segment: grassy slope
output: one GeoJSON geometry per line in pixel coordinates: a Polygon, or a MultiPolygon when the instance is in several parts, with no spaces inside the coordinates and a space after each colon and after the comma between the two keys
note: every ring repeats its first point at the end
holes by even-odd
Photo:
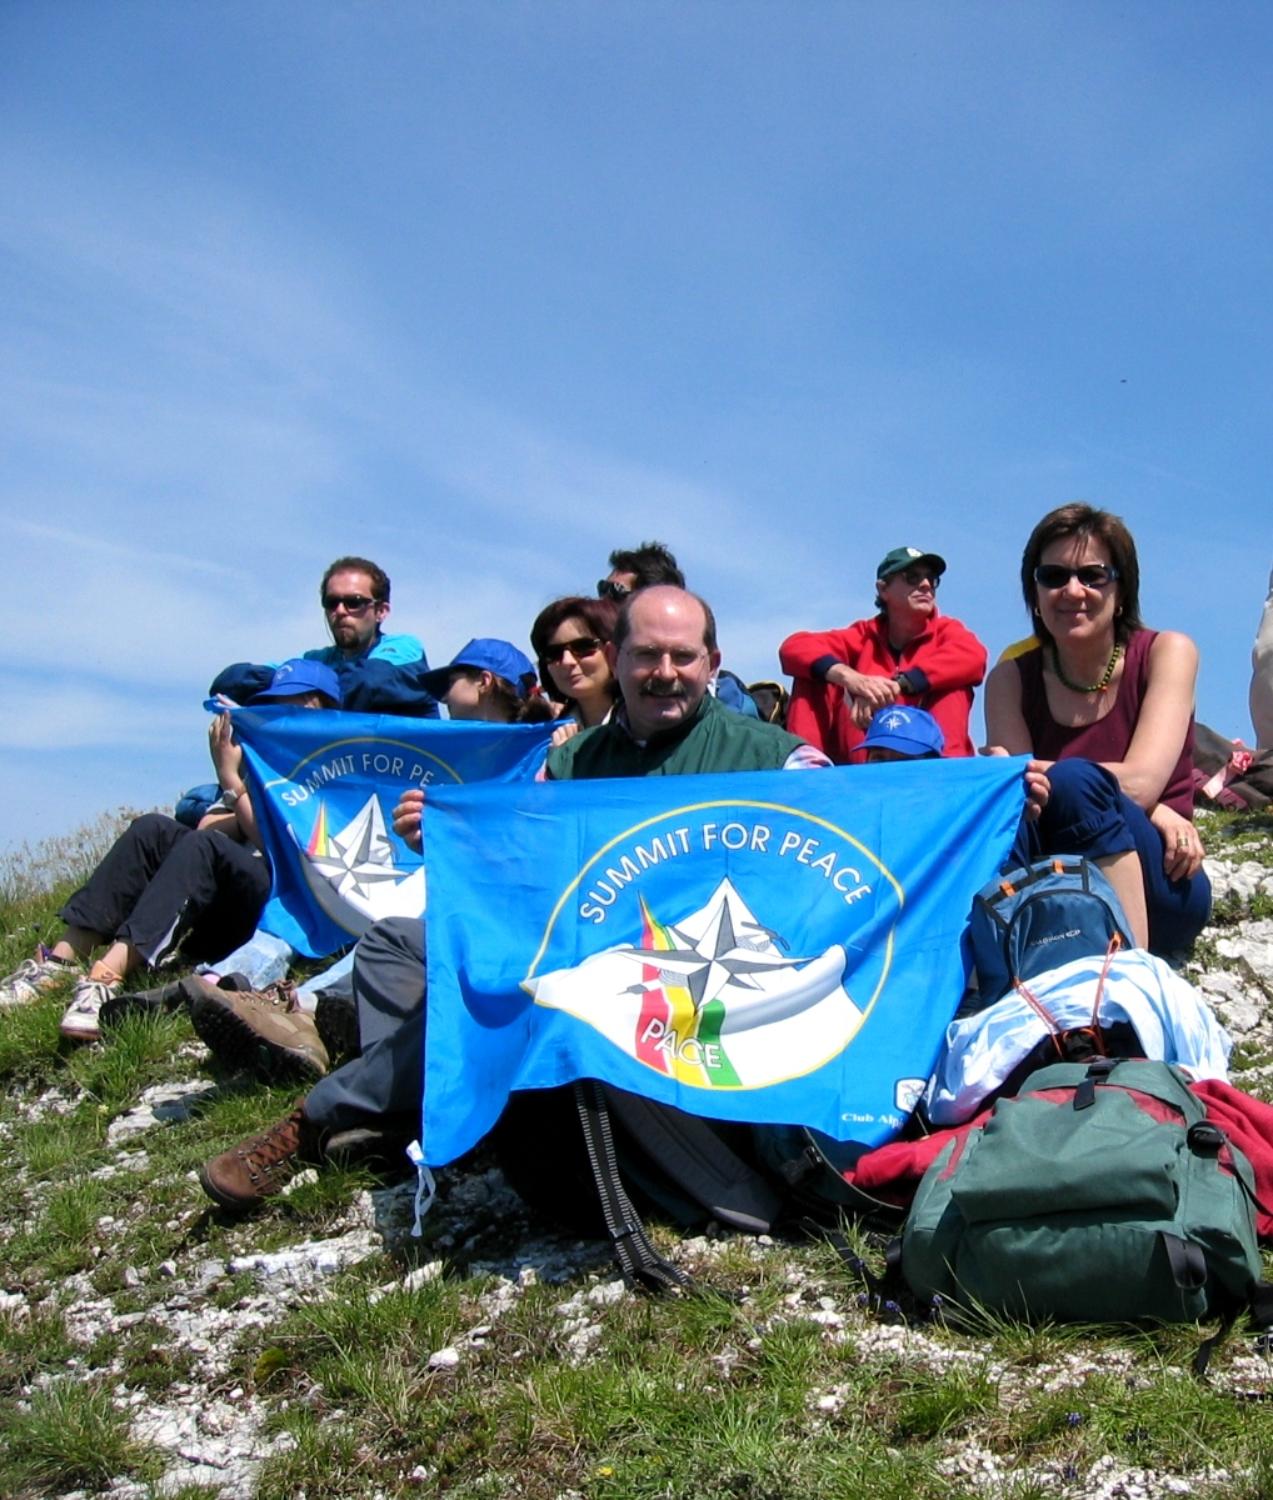
{"type": "MultiPolygon", "coordinates": [[[[409,1263],[442,1258],[445,1273],[405,1290],[403,1261],[376,1256],[330,1282],[328,1296],[300,1301],[268,1327],[244,1327],[232,1356],[233,1385],[262,1399],[270,1426],[295,1440],[263,1465],[261,1496],[455,1495],[795,1497],[1110,1494],[1123,1471],[1152,1495],[1186,1482],[1194,1494],[1273,1496],[1273,1407],[1243,1396],[1273,1387],[1273,1371],[1246,1341],[1231,1339],[1216,1358],[1210,1386],[1185,1375],[1195,1331],[1031,1330],[997,1324],[968,1333],[898,1325],[864,1307],[836,1256],[823,1244],[714,1239],[663,1242],[713,1291],[681,1302],[611,1295],[609,1266],[563,1285],[512,1285],[474,1271],[443,1211],[409,1263]],[[430,1369],[429,1352],[453,1345],[461,1354],[454,1368],[430,1369]]],[[[342,1228],[358,1179],[330,1173],[244,1224],[212,1214],[190,1172],[208,1155],[285,1110],[289,1094],[224,1078],[189,1118],[120,1148],[107,1144],[106,1129],[151,1084],[209,1075],[184,1017],[133,1023],[106,1047],[65,1051],[58,1041],[61,1000],[0,1015],[0,1288],[0,1491],[4,1495],[94,1493],[125,1474],[147,1486],[162,1474],[163,1457],[131,1436],[124,1401],[197,1374],[197,1357],[146,1324],[169,1261],[181,1276],[201,1260],[285,1245],[342,1228]],[[107,1297],[137,1321],[87,1347],[71,1339],[66,1307],[85,1296],[107,1297]],[[125,1151],[132,1170],[95,1177],[125,1151]]],[[[0,964],[5,972],[56,929],[57,893],[31,894],[16,870],[0,871],[0,964]]],[[[221,1284],[210,1294],[233,1306],[251,1278],[221,1284]]],[[[1238,840],[1252,856],[1273,863],[1268,837],[1238,840]]],[[[1243,1049],[1252,1068],[1270,1060],[1258,1042],[1243,1049]]]]}

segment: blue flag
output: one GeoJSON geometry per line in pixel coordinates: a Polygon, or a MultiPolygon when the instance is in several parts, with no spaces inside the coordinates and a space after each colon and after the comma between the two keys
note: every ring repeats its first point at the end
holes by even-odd
{"type": "Polygon", "coordinates": [[[893,1135],[919,1095],[966,980],[961,941],[974,893],[1001,867],[1024,805],[1023,759],[989,758],[896,763],[825,770],[441,788],[425,806],[425,846],[430,891],[423,1150],[429,1164],[444,1164],[468,1149],[495,1123],[510,1091],[593,1077],[691,1112],[723,1120],[810,1125],[837,1139],[878,1145],[893,1135]]]}
{"type": "Polygon", "coordinates": [[[272,893],[259,925],[307,956],[323,957],[360,935],[376,920],[393,915],[420,916],[425,906],[424,860],[391,831],[391,814],[403,791],[415,787],[430,790],[468,781],[530,779],[542,763],[554,724],[510,725],[411,719],[286,706],[232,709],[234,730],[244,749],[256,817],[273,872],[272,893]]]}

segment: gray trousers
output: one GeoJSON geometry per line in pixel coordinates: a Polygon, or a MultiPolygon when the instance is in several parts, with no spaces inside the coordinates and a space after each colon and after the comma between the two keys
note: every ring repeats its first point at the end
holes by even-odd
{"type": "Polygon", "coordinates": [[[423,919],[399,917],[377,922],[356,944],[352,977],[353,994],[357,1008],[361,1053],[319,1081],[306,1097],[304,1115],[321,1129],[332,1133],[362,1126],[418,1134],[422,1094],[425,1011],[425,936],[423,919]]]}

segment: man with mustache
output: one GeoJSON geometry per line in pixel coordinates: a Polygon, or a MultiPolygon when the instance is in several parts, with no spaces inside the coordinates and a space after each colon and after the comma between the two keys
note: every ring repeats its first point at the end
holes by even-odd
{"type": "Polygon", "coordinates": [[[651,586],[633,595],[623,606],[607,651],[622,694],[621,706],[607,723],[578,735],[549,754],[545,777],[557,780],[615,776],[815,767],[831,763],[821,751],[783,730],[729,711],[707,691],[720,662],[714,615],[703,599],[674,586],[651,586]]]}
{"type": "MultiPolygon", "coordinates": [[[[205,1192],[229,1212],[243,1212],[284,1187],[299,1162],[366,1158],[403,1162],[402,1150],[418,1125],[424,1023],[425,921],[393,917],[374,925],[356,946],[353,979],[356,1013],[347,1019],[357,1054],[321,1080],[299,1106],[277,1124],[210,1160],[199,1173],[205,1192]]],[[[607,651],[622,692],[622,702],[608,723],[584,731],[550,752],[543,776],[558,780],[829,766],[827,756],[790,733],[727,709],[707,689],[719,661],[714,614],[702,599],[676,586],[654,585],[625,600],[607,651]]],[[[406,791],[393,816],[394,831],[413,847],[420,847],[424,792],[406,791]]]]}

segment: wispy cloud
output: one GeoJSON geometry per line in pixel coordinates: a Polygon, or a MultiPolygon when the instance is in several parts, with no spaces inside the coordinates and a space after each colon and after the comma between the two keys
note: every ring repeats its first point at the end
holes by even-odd
{"type": "Polygon", "coordinates": [[[10,750],[132,748],[190,743],[192,763],[198,765],[194,737],[201,729],[200,710],[168,694],[148,701],[126,691],[110,691],[85,682],[62,685],[46,685],[7,676],[0,680],[8,711],[0,720],[0,748],[10,750]]]}
{"type": "Polygon", "coordinates": [[[48,548],[66,549],[87,554],[108,566],[126,568],[130,574],[149,576],[150,570],[171,571],[175,569],[194,575],[205,575],[214,579],[243,583],[247,576],[241,567],[231,566],[200,553],[179,553],[146,546],[134,540],[127,541],[86,535],[80,532],[18,518],[8,523],[13,533],[37,543],[42,551],[48,548]]]}

